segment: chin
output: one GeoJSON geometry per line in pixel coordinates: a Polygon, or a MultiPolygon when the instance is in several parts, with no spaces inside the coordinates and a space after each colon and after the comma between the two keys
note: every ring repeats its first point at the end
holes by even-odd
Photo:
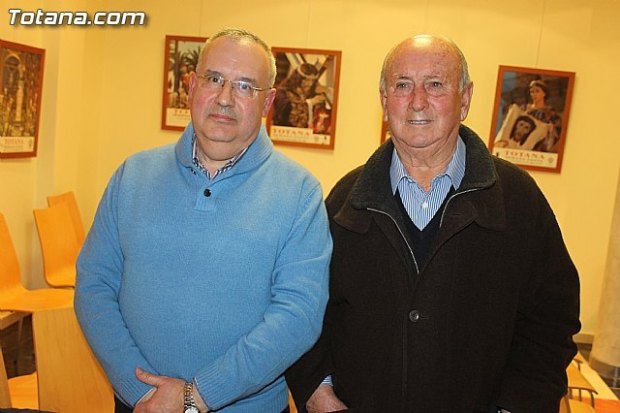
{"type": "Polygon", "coordinates": [[[231,140],[234,135],[233,131],[229,128],[221,127],[209,127],[204,130],[204,136],[208,137],[209,140],[226,142],[231,140]]]}

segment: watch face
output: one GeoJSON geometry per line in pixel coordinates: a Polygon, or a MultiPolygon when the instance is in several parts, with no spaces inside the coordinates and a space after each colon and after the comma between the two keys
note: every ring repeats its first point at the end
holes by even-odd
{"type": "Polygon", "coordinates": [[[196,407],[190,406],[185,408],[184,413],[200,413],[198,409],[196,407]]]}

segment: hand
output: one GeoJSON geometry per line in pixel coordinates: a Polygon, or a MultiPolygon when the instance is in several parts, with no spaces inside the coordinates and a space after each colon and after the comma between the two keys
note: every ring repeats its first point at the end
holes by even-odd
{"type": "Polygon", "coordinates": [[[333,412],[347,409],[347,407],[335,394],[331,385],[325,384],[320,384],[306,403],[306,407],[309,413],[320,413],[333,412]]]}
{"type": "Polygon", "coordinates": [[[141,400],[134,408],[134,413],[182,413],[184,396],[183,389],[185,382],[184,380],[163,376],[148,373],[139,368],[136,368],[136,377],[144,383],[154,387],[155,391],[141,400]]]}

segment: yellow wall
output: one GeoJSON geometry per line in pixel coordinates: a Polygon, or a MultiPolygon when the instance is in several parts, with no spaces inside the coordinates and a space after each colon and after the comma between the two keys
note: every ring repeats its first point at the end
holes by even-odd
{"type": "Polygon", "coordinates": [[[484,137],[489,134],[498,64],[577,72],[562,173],[532,173],[554,208],[567,244],[581,275],[583,332],[594,334],[620,160],[620,140],[612,133],[620,67],[620,2],[613,0],[525,0],[521,2],[440,0],[431,1],[411,0],[266,0],[254,5],[244,0],[171,2],[151,0],[115,1],[0,1],[0,11],[18,5],[25,10],[118,10],[145,11],[149,17],[148,27],[96,28],[15,28],[8,26],[8,14],[0,15],[0,38],[47,49],[39,156],[31,160],[0,160],[0,210],[7,216],[27,284],[42,286],[39,251],[31,210],[45,205],[46,194],[74,189],[88,226],[108,178],[123,159],[136,151],[176,141],[178,133],[160,130],[164,38],[165,34],[205,36],[224,26],[240,26],[256,32],[272,45],[342,50],[342,60],[336,142],[334,151],[280,147],[281,151],[308,167],[320,179],[327,193],[342,174],[365,161],[379,143],[381,112],[378,97],[378,79],[382,58],[392,45],[410,35],[422,32],[440,33],[452,38],[460,45],[468,59],[475,86],[473,104],[466,123],[484,137]]]}

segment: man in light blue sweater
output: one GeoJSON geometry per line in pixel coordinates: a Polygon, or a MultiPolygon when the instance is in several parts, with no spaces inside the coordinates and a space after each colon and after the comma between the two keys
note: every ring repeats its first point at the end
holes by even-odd
{"type": "Polygon", "coordinates": [[[306,170],[273,150],[273,146],[261,122],[274,100],[275,61],[268,46],[253,34],[231,28],[211,36],[202,51],[196,73],[192,73],[190,83],[191,122],[176,144],[143,152],[128,158],[111,178],[78,261],[75,309],[83,331],[116,392],[116,412],[194,413],[212,411],[231,413],[286,413],[288,396],[282,372],[312,346],[320,333],[327,297],[328,269],[332,247],[320,184],[306,170]]]}

